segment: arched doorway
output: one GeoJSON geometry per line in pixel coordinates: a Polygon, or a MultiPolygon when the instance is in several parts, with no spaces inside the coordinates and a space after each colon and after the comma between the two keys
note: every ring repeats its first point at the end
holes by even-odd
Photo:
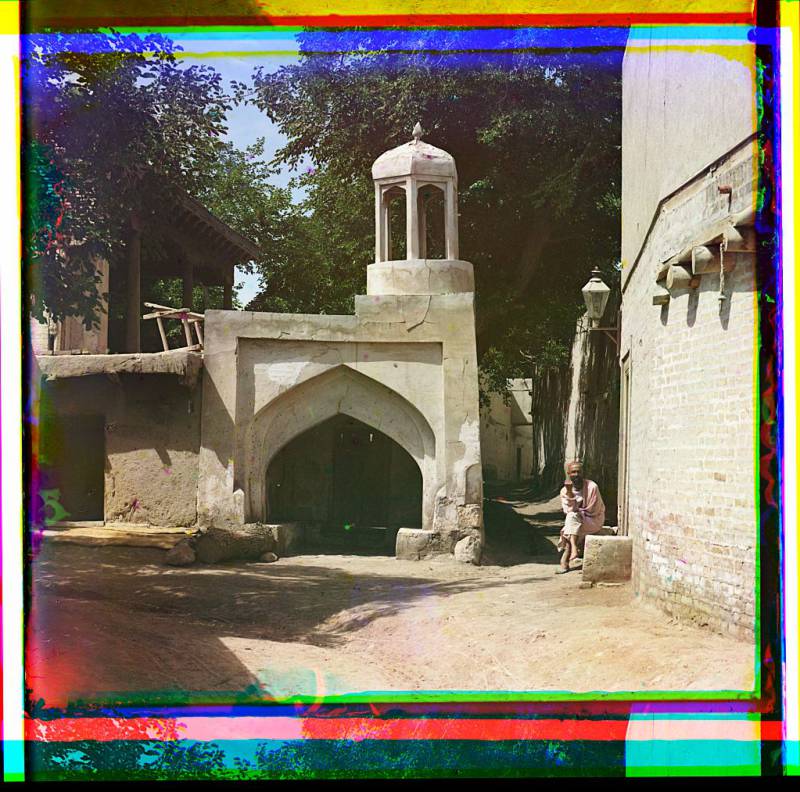
{"type": "MultiPolygon", "coordinates": [[[[265,521],[276,512],[269,505],[269,488],[266,475],[275,457],[295,440],[338,415],[343,415],[360,422],[390,439],[408,454],[422,474],[422,497],[421,520],[423,529],[428,529],[432,523],[435,495],[441,484],[437,473],[436,444],[432,429],[423,415],[403,397],[380,383],[347,366],[338,366],[290,388],[261,410],[246,431],[243,478],[248,521],[265,521]]],[[[317,452],[313,447],[305,458],[313,461],[317,452]]]]}
{"type": "Polygon", "coordinates": [[[395,536],[400,527],[420,528],[422,519],[422,475],[416,462],[398,443],[373,427],[348,415],[337,414],[297,436],[276,454],[267,469],[266,484],[269,523],[300,522],[305,524],[308,549],[340,551],[372,551],[393,554],[395,536]]]}

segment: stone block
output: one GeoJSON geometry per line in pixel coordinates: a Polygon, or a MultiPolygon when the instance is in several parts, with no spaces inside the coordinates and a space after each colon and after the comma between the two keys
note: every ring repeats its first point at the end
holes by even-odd
{"type": "Polygon", "coordinates": [[[275,552],[281,557],[285,557],[294,554],[305,538],[305,531],[303,526],[297,523],[282,523],[268,526],[275,542],[275,552]]]}
{"type": "Polygon", "coordinates": [[[212,528],[197,538],[195,545],[197,559],[202,563],[216,563],[229,560],[256,560],[266,552],[272,552],[275,548],[275,539],[270,526],[256,523],[238,526],[234,529],[228,528],[212,528]]]}
{"type": "Polygon", "coordinates": [[[479,530],[483,527],[482,510],[481,504],[467,504],[462,506],[457,506],[457,512],[458,528],[464,530],[479,530]]]}
{"type": "Polygon", "coordinates": [[[605,525],[593,535],[602,536],[616,536],[618,533],[618,527],[605,525]]]}
{"type": "Polygon", "coordinates": [[[632,556],[632,539],[628,537],[588,535],[586,539],[583,562],[582,580],[596,583],[601,582],[617,582],[629,580],[631,576],[632,556]]]}
{"type": "Polygon", "coordinates": [[[455,560],[461,563],[470,563],[476,565],[480,564],[483,544],[478,536],[470,535],[458,541],[455,546],[454,551],[455,560]]]}
{"type": "Polygon", "coordinates": [[[164,561],[165,564],[173,566],[187,566],[193,564],[196,559],[196,555],[190,539],[184,539],[169,550],[166,554],[164,561]]]}
{"type": "Polygon", "coordinates": [[[402,528],[397,532],[396,545],[396,558],[400,560],[419,560],[422,556],[430,554],[432,550],[432,546],[435,536],[434,531],[429,531],[417,529],[402,528]]]}

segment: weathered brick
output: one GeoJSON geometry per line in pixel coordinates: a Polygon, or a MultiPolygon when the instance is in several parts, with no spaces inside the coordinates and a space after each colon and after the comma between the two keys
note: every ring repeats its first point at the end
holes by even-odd
{"type": "MultiPolygon", "coordinates": [[[[662,312],[649,303],[656,269],[665,254],[680,248],[679,239],[702,234],[703,227],[715,221],[714,208],[703,205],[702,195],[687,199],[686,209],[677,209],[682,222],[657,220],[637,265],[624,287],[621,356],[630,355],[631,374],[628,491],[628,525],[633,544],[633,590],[686,618],[738,636],[752,635],[755,579],[755,544],[759,537],[755,499],[755,423],[757,419],[753,362],[756,352],[753,258],[740,256],[735,271],[727,277],[727,323],[723,325],[712,275],[692,297],[694,321],[689,323],[689,294],[674,296],[662,324],[662,312]]],[[[717,177],[724,180],[728,165],[722,162],[717,177]]]]}

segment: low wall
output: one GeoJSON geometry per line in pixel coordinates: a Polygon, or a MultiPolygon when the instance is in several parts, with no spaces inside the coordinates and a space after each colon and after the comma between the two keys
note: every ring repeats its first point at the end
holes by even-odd
{"type": "Polygon", "coordinates": [[[60,490],[61,505],[72,519],[100,519],[167,526],[191,526],[197,521],[196,497],[200,426],[201,388],[180,385],[177,377],[169,375],[119,375],[112,379],[106,376],[88,376],[62,379],[43,383],[39,408],[39,445],[43,487],[60,490]],[[103,489],[100,507],[92,494],[88,501],[83,490],[88,486],[103,489]]]}

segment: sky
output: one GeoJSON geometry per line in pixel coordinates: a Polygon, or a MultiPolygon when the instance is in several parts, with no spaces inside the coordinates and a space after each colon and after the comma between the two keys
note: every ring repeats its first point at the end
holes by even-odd
{"type": "MultiPolygon", "coordinates": [[[[233,80],[248,82],[255,68],[260,66],[269,71],[276,71],[282,66],[297,63],[297,44],[292,34],[263,32],[253,33],[224,33],[214,34],[205,32],[200,34],[188,33],[169,34],[184,50],[182,56],[188,64],[199,62],[213,67],[219,72],[227,85],[233,80]]],[[[266,115],[252,105],[233,107],[228,116],[228,139],[239,148],[245,148],[261,137],[265,138],[265,154],[268,159],[287,141],[266,115]]],[[[243,306],[254,298],[260,289],[258,275],[244,273],[237,268],[236,283],[241,286],[239,299],[243,306]]],[[[271,181],[277,186],[285,187],[296,173],[282,168],[271,181]]],[[[297,201],[303,196],[300,190],[292,193],[297,201]]]]}

